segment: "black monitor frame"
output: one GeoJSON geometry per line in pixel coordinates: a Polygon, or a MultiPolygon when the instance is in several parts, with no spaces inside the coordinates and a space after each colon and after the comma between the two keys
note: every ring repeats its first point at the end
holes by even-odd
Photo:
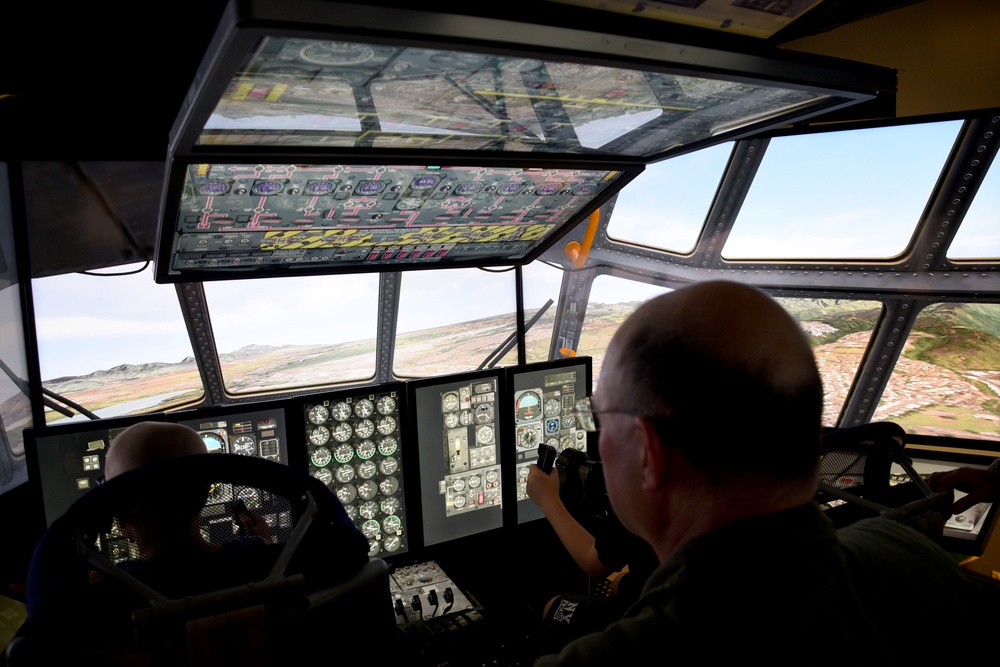
{"type": "Polygon", "coordinates": [[[71,506],[75,500],[104,480],[104,458],[111,439],[117,432],[137,423],[148,421],[159,422],[167,421],[164,412],[93,420],[77,420],[48,426],[29,428],[24,431],[26,456],[30,481],[35,490],[38,502],[33,504],[41,515],[39,521],[47,527],[71,506]],[[92,458],[87,459],[85,468],[84,456],[92,458]],[[79,457],[79,467],[75,466],[79,457]]]}

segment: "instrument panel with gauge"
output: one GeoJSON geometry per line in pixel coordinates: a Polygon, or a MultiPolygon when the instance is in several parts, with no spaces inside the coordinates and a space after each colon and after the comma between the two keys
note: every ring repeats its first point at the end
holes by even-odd
{"type": "Polygon", "coordinates": [[[348,515],[369,542],[369,556],[384,558],[405,553],[409,547],[409,537],[407,533],[403,484],[401,420],[403,393],[401,385],[383,385],[361,390],[305,397],[303,411],[309,474],[321,481],[337,495],[348,515]]]}
{"type": "Polygon", "coordinates": [[[538,445],[545,442],[559,452],[566,449],[587,450],[587,433],[577,425],[572,411],[577,401],[591,394],[591,359],[585,356],[508,369],[508,384],[513,390],[510,403],[514,426],[513,450],[516,467],[516,493],[519,523],[543,517],[541,511],[527,496],[526,483],[531,464],[538,460],[538,445]]]}

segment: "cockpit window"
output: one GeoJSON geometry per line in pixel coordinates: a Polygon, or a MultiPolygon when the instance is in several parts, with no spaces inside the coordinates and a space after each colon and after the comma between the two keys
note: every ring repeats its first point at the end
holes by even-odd
{"type": "Polygon", "coordinates": [[[882,302],[835,299],[777,298],[778,303],[797,321],[810,342],[823,383],[824,393],[823,426],[837,426],[839,417],[882,310],[882,302]]]}
{"type": "Polygon", "coordinates": [[[300,387],[328,385],[372,379],[375,375],[375,340],[379,299],[378,276],[374,274],[265,279],[250,281],[209,281],[204,286],[226,391],[232,393],[250,393],[300,387]]]}
{"type": "Polygon", "coordinates": [[[598,276],[593,282],[576,353],[580,356],[592,356],[593,385],[596,389],[606,350],[612,337],[624,320],[646,300],[670,291],[663,287],[612,276],[598,276]]]}
{"type": "Polygon", "coordinates": [[[608,235],[614,239],[678,253],[688,253],[693,250],[703,226],[727,161],[732,150],[732,143],[726,143],[652,164],[619,193],[608,226],[608,235]]]}
{"type": "Polygon", "coordinates": [[[1000,304],[940,303],[925,308],[918,316],[873,417],[873,421],[890,420],[900,424],[909,432],[928,435],[1000,440],[1000,304]]]}
{"type": "Polygon", "coordinates": [[[997,223],[1000,218],[1000,161],[995,160],[979,188],[963,220],[947,253],[948,258],[953,260],[1000,259],[1000,228],[997,223]]]}
{"type": "MultiPolygon", "coordinates": [[[[562,278],[565,272],[561,269],[541,261],[536,261],[522,268],[525,316],[525,326],[531,325],[526,331],[526,363],[548,361],[562,278]]],[[[558,349],[555,358],[561,358],[558,349]]]]}
{"type": "Polygon", "coordinates": [[[396,377],[422,377],[447,374],[478,369],[485,362],[498,359],[497,366],[517,364],[516,342],[505,355],[496,353],[516,331],[516,309],[515,274],[512,270],[451,269],[403,272],[401,279],[393,368],[396,377]]]}
{"type": "Polygon", "coordinates": [[[958,121],[942,122],[772,138],[721,255],[727,259],[888,259],[905,251],[962,124],[958,121]]]}
{"type": "MultiPolygon", "coordinates": [[[[201,400],[204,392],[180,311],[175,288],[153,282],[151,267],[129,275],[105,275],[66,274],[32,280],[32,286],[40,368],[44,388],[73,401],[100,417],[108,417],[157,411],[201,400]]],[[[107,274],[126,274],[143,266],[129,265],[107,270],[107,274]]],[[[52,422],[67,419],[60,413],[46,407],[46,422],[52,422]]]]}

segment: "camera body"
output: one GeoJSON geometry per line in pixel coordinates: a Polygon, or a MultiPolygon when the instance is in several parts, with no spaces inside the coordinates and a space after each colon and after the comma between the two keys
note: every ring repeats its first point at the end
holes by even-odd
{"type": "Polygon", "coordinates": [[[601,461],[591,460],[585,453],[568,447],[555,457],[555,467],[559,475],[560,483],[560,497],[570,513],[585,525],[592,519],[604,519],[612,512],[606,490],[601,461]]]}

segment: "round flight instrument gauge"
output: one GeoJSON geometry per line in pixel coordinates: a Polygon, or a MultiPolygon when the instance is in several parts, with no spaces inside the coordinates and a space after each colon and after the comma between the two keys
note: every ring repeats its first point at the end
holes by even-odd
{"type": "Polygon", "coordinates": [[[423,190],[433,188],[439,181],[438,177],[430,175],[422,175],[415,177],[411,184],[411,188],[415,190],[423,190]]]}
{"type": "Polygon", "coordinates": [[[369,548],[368,557],[371,558],[375,557],[381,550],[380,541],[376,539],[369,539],[369,548]]]}
{"type": "Polygon", "coordinates": [[[379,484],[379,488],[383,495],[390,496],[396,493],[399,488],[399,480],[394,476],[390,476],[383,479],[379,484]]]}
{"type": "Polygon", "coordinates": [[[256,454],[256,443],[253,437],[244,435],[234,438],[231,444],[232,448],[232,453],[245,456],[252,456],[256,454]]]}
{"type": "Polygon", "coordinates": [[[328,486],[332,483],[333,479],[333,473],[327,468],[321,468],[311,473],[313,477],[314,477],[320,481],[324,484],[328,486]]]}
{"type": "Polygon", "coordinates": [[[330,440],[331,432],[326,426],[318,426],[311,430],[308,437],[310,443],[317,446],[324,445],[330,440]]]}
{"type": "Polygon", "coordinates": [[[345,402],[339,402],[333,406],[332,415],[336,421],[342,422],[351,417],[352,410],[349,404],[345,402]]]}
{"type": "Polygon", "coordinates": [[[330,415],[329,409],[325,406],[320,404],[319,405],[315,405],[308,410],[308,420],[314,424],[322,424],[328,420],[330,415]]]}
{"type": "Polygon", "coordinates": [[[333,66],[340,66],[361,64],[373,58],[375,54],[372,48],[362,44],[343,42],[314,42],[302,48],[299,53],[299,57],[304,61],[315,64],[333,66]]]}
{"type": "Polygon", "coordinates": [[[313,465],[318,468],[322,468],[328,465],[332,458],[331,450],[324,446],[321,446],[314,449],[310,452],[310,459],[313,465]]]}
{"type": "Polygon", "coordinates": [[[204,432],[200,434],[208,452],[209,453],[222,453],[226,452],[225,441],[221,435],[213,432],[204,432]]]}
{"type": "Polygon", "coordinates": [[[358,492],[354,485],[347,484],[337,488],[336,495],[342,504],[347,505],[353,502],[357,498],[358,492]]]}
{"type": "Polygon", "coordinates": [[[372,436],[375,430],[375,425],[370,419],[364,419],[355,425],[355,433],[360,438],[368,438],[372,436]]]}
{"type": "Polygon", "coordinates": [[[467,426],[472,424],[474,420],[474,416],[471,410],[466,409],[461,411],[459,419],[461,425],[467,426]]]}
{"type": "Polygon", "coordinates": [[[359,513],[362,518],[371,519],[375,517],[378,513],[378,504],[374,501],[369,501],[362,503],[359,507],[359,513]]]}
{"type": "Polygon", "coordinates": [[[474,489],[479,487],[482,482],[480,475],[472,475],[468,480],[468,485],[470,489],[474,489]]]}
{"type": "Polygon", "coordinates": [[[335,440],[342,443],[348,441],[352,437],[354,430],[350,423],[346,422],[340,422],[334,429],[332,434],[335,440]]]}
{"type": "Polygon", "coordinates": [[[306,194],[314,196],[320,196],[331,193],[335,186],[333,182],[329,181],[311,181],[305,186],[304,190],[306,194]]]}
{"type": "Polygon", "coordinates": [[[357,445],[357,453],[360,459],[367,460],[373,457],[376,451],[376,445],[370,440],[365,440],[357,445]]]}
{"type": "Polygon", "coordinates": [[[460,402],[459,395],[455,392],[447,392],[442,395],[442,410],[445,412],[450,412],[458,410],[460,406],[460,402]]]}
{"type": "Polygon", "coordinates": [[[458,413],[454,412],[449,412],[444,414],[444,423],[447,428],[456,428],[459,424],[459,418],[458,413]]]}
{"type": "Polygon", "coordinates": [[[387,535],[384,540],[384,546],[386,551],[390,552],[394,552],[399,549],[402,545],[402,541],[400,537],[395,535],[387,535]]]}
{"type": "Polygon", "coordinates": [[[229,190],[229,185],[226,181],[212,180],[198,185],[198,194],[208,196],[225,195],[229,190]]]}
{"type": "Polygon", "coordinates": [[[387,415],[395,411],[397,404],[396,399],[387,395],[379,398],[376,404],[376,408],[379,413],[383,415],[387,415]]]}
{"type": "Polygon", "coordinates": [[[492,422],[494,417],[494,409],[492,405],[483,403],[477,406],[475,410],[475,421],[480,424],[492,422]]]}
{"type": "Polygon", "coordinates": [[[360,464],[357,471],[359,476],[364,479],[370,479],[376,474],[377,468],[376,464],[372,461],[368,460],[360,464]]]}
{"type": "Polygon", "coordinates": [[[521,422],[533,420],[538,418],[541,405],[541,400],[539,394],[533,391],[528,391],[519,395],[515,402],[516,419],[521,422]]]}
{"type": "Polygon", "coordinates": [[[378,452],[384,456],[390,456],[395,453],[398,447],[398,442],[396,438],[391,436],[387,436],[380,439],[378,445],[378,452]]]}
{"type": "Polygon", "coordinates": [[[370,399],[364,398],[355,403],[354,411],[355,415],[360,418],[366,418],[372,415],[374,411],[374,404],[370,399]]]}
{"type": "Polygon", "coordinates": [[[361,525],[361,532],[368,538],[373,538],[379,534],[381,529],[379,522],[373,519],[368,519],[361,525]]]}
{"type": "Polygon", "coordinates": [[[452,487],[455,492],[461,492],[465,490],[466,486],[466,480],[463,478],[458,478],[453,481],[452,487]]]}
{"type": "Polygon", "coordinates": [[[544,408],[544,414],[548,417],[558,416],[561,411],[561,405],[558,399],[554,398],[550,398],[545,401],[544,408]]]}
{"type": "Polygon", "coordinates": [[[348,443],[342,443],[335,448],[333,452],[333,456],[336,461],[342,464],[347,463],[354,457],[354,447],[348,443]]]}
{"type": "Polygon", "coordinates": [[[386,183],[382,181],[365,180],[360,182],[357,186],[355,192],[360,195],[367,196],[376,195],[382,192],[386,188],[386,183]]]}
{"type": "Polygon", "coordinates": [[[372,480],[367,480],[358,486],[358,493],[361,498],[365,500],[370,500],[376,496],[379,490],[378,485],[372,480]]]}
{"type": "Polygon", "coordinates": [[[493,443],[494,439],[494,431],[491,425],[483,425],[476,428],[476,442],[481,445],[487,445],[493,443]]]}
{"type": "Polygon", "coordinates": [[[537,432],[532,429],[525,429],[520,433],[520,437],[518,440],[518,446],[522,448],[532,448],[537,447],[539,441],[537,432]]]}
{"type": "Polygon", "coordinates": [[[390,416],[384,416],[379,419],[377,427],[379,433],[383,435],[388,435],[396,430],[396,420],[390,416]]]}
{"type": "Polygon", "coordinates": [[[353,521],[357,521],[359,517],[358,510],[354,505],[350,504],[346,504],[344,507],[345,512],[349,518],[353,521]]]}
{"type": "Polygon", "coordinates": [[[257,489],[249,487],[243,487],[237,493],[237,498],[243,501],[246,507],[252,510],[261,508],[260,492],[257,489]]]}
{"type": "Polygon", "coordinates": [[[252,194],[264,196],[275,195],[281,192],[284,188],[284,184],[281,181],[267,180],[255,182],[251,189],[252,194]]]}
{"type": "Polygon", "coordinates": [[[467,498],[463,495],[458,495],[454,498],[453,503],[454,507],[458,509],[464,508],[467,504],[467,498]]]}
{"type": "Polygon", "coordinates": [[[575,448],[575,439],[569,435],[561,436],[560,443],[562,449],[571,449],[575,448]]]}
{"type": "Polygon", "coordinates": [[[379,464],[379,470],[382,475],[393,475],[398,469],[398,461],[393,457],[386,457],[379,464]]]}
{"type": "Polygon", "coordinates": [[[401,522],[400,518],[394,515],[389,515],[382,520],[382,527],[385,533],[396,534],[401,530],[401,522]]]}
{"type": "Polygon", "coordinates": [[[399,511],[401,505],[400,499],[393,497],[383,499],[379,507],[384,514],[392,515],[399,511]]]}
{"type": "Polygon", "coordinates": [[[215,483],[210,485],[207,501],[209,503],[229,502],[232,498],[232,487],[230,484],[222,483],[215,483]]]}
{"type": "Polygon", "coordinates": [[[352,465],[346,464],[338,467],[335,473],[336,480],[343,484],[351,481],[355,475],[355,471],[352,465]]]}
{"type": "Polygon", "coordinates": [[[526,466],[522,466],[517,469],[518,477],[519,477],[519,481],[523,482],[526,480],[529,473],[529,468],[526,466]]]}
{"type": "Polygon", "coordinates": [[[496,483],[499,479],[499,472],[496,470],[491,470],[486,473],[485,479],[488,485],[492,485],[496,483]]]}

